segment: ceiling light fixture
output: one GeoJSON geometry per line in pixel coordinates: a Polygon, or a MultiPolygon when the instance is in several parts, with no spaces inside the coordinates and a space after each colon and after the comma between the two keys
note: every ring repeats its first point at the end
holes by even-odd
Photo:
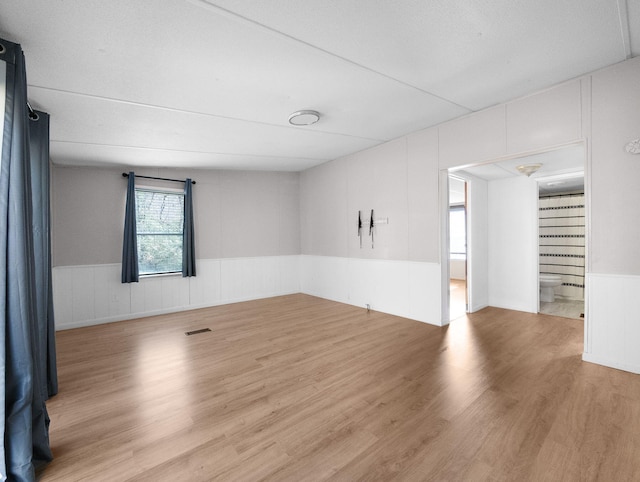
{"type": "Polygon", "coordinates": [[[528,177],[530,176],[537,171],[542,167],[542,164],[536,164],[520,165],[515,168],[521,173],[524,174],[528,177]]]}
{"type": "Polygon", "coordinates": [[[288,119],[290,124],[296,126],[305,126],[315,124],[320,119],[320,115],[317,111],[311,110],[301,110],[291,114],[288,119]]]}

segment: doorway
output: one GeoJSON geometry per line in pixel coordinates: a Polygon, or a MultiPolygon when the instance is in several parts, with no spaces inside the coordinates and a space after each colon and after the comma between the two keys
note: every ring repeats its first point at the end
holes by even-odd
{"type": "MultiPolygon", "coordinates": [[[[539,298],[538,187],[537,178],[552,175],[560,175],[585,169],[586,150],[584,144],[580,142],[522,157],[514,157],[463,168],[451,168],[441,171],[441,183],[450,181],[450,175],[466,180],[467,253],[466,278],[467,312],[471,313],[488,306],[493,306],[520,311],[539,313],[539,298]],[[526,174],[518,168],[524,164],[537,164],[538,172],[526,174]]],[[[447,292],[442,298],[442,323],[446,324],[456,316],[450,312],[450,287],[449,262],[442,266],[442,286],[447,292]]],[[[448,227],[442,231],[442,259],[448,259],[450,250],[449,239],[449,199],[441,204],[442,225],[448,227]]],[[[588,192],[585,192],[585,212],[588,213],[588,192]]],[[[449,194],[448,184],[442,192],[449,194]]]]}
{"type": "Polygon", "coordinates": [[[583,170],[538,178],[539,198],[539,250],[541,291],[539,309],[540,313],[577,319],[584,318],[585,256],[586,223],[584,181],[583,170]],[[542,286],[543,281],[549,285],[544,292],[542,286]]]}
{"type": "Polygon", "coordinates": [[[465,180],[454,175],[449,175],[449,303],[450,307],[449,314],[450,321],[466,315],[468,307],[467,284],[467,184],[465,180]]]}

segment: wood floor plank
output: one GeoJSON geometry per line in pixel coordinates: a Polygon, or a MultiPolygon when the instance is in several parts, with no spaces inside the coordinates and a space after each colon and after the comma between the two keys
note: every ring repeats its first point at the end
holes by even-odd
{"type": "Polygon", "coordinates": [[[338,480],[535,480],[592,481],[640,480],[640,376],[582,362],[583,321],[490,308],[458,319],[442,328],[299,294],[65,331],[57,333],[60,393],[47,403],[51,419],[50,439],[55,459],[38,477],[42,482],[81,481],[338,480]],[[207,328],[212,331],[186,337],[185,332],[207,328]]]}

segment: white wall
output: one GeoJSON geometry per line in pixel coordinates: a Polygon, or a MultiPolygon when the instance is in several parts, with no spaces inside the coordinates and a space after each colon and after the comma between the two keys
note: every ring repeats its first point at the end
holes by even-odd
{"type": "Polygon", "coordinates": [[[640,290],[640,276],[635,275],[603,274],[592,273],[587,275],[586,288],[586,297],[587,301],[586,312],[589,321],[585,326],[585,350],[583,356],[584,360],[640,374],[640,318],[638,314],[640,310],[640,301],[638,297],[640,290]]]}
{"type": "Polygon", "coordinates": [[[440,275],[438,230],[439,200],[437,158],[438,143],[437,130],[425,130],[302,172],[300,182],[301,242],[302,250],[301,289],[306,293],[362,307],[369,305],[372,309],[440,325],[440,275]],[[376,225],[373,243],[369,235],[368,221],[372,208],[376,218],[388,219],[388,224],[376,225]],[[357,235],[358,210],[362,212],[364,223],[362,245],[357,235]]]}
{"type": "Polygon", "coordinates": [[[488,186],[488,257],[489,305],[498,307],[522,311],[538,313],[538,297],[537,286],[538,282],[537,233],[537,183],[528,177],[520,176],[501,180],[489,181],[488,186]]]}
{"type": "Polygon", "coordinates": [[[452,121],[439,126],[439,169],[445,169],[495,159],[506,155],[506,105],[500,105],[452,121]]]}
{"type": "Polygon", "coordinates": [[[591,272],[603,274],[617,274],[640,275],[640,256],[635,254],[640,243],[640,222],[637,222],[640,206],[640,155],[633,155],[625,152],[624,147],[631,140],[640,137],[640,57],[592,74],[592,129],[590,174],[591,200],[591,272]]]}
{"type": "Polygon", "coordinates": [[[640,373],[640,318],[637,304],[640,273],[640,257],[637,250],[640,245],[640,194],[638,183],[640,176],[640,156],[626,153],[624,147],[630,140],[640,137],[640,58],[635,58],[595,73],[591,77],[591,147],[585,179],[587,186],[587,198],[590,205],[590,236],[587,241],[588,262],[586,284],[585,360],[640,373]]]}
{"type": "Polygon", "coordinates": [[[466,260],[462,259],[450,259],[449,263],[450,277],[451,279],[460,280],[466,280],[466,260]]]}
{"type": "Polygon", "coordinates": [[[368,304],[371,309],[428,323],[438,325],[440,318],[440,265],[435,263],[320,256],[303,255],[301,263],[301,291],[304,293],[365,308],[368,304]]]}

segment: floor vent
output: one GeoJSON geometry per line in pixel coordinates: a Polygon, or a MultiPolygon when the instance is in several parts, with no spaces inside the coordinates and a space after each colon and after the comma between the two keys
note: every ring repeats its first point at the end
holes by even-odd
{"type": "Polygon", "coordinates": [[[208,328],[203,328],[205,329],[201,329],[185,332],[186,337],[187,336],[203,333],[212,331],[208,328]]]}

